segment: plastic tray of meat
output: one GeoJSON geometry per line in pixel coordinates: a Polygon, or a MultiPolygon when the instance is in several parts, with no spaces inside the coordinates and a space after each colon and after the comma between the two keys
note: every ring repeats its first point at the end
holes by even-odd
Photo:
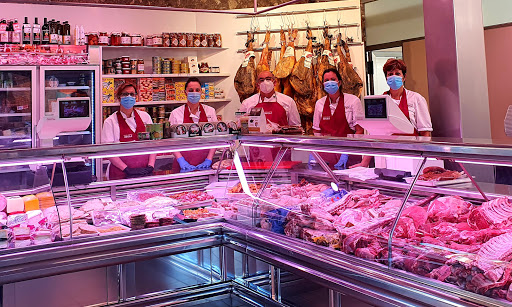
{"type": "Polygon", "coordinates": [[[214,197],[205,192],[201,191],[192,191],[188,192],[183,192],[175,194],[170,195],[169,197],[179,201],[180,205],[185,205],[185,206],[202,204],[202,205],[213,202],[214,201],[214,197]]]}
{"type": "MultiPolygon", "coordinates": [[[[429,181],[421,180],[417,180],[416,184],[418,185],[425,186],[429,186],[434,187],[450,185],[457,184],[468,183],[472,180],[468,177],[462,177],[464,178],[460,178],[452,180],[448,180],[434,181],[436,180],[429,181]]],[[[408,177],[404,178],[406,182],[410,184],[413,181],[414,177],[408,177]]]]}

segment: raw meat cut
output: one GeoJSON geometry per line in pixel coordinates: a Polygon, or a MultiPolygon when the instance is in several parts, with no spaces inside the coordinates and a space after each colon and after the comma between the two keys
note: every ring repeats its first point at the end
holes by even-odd
{"type": "Polygon", "coordinates": [[[418,178],[419,180],[430,181],[441,181],[452,180],[460,178],[464,175],[457,171],[453,171],[447,170],[443,168],[435,166],[430,166],[432,167],[426,167],[423,171],[423,172],[418,178]]]}
{"type": "Polygon", "coordinates": [[[446,197],[442,197],[435,200],[429,205],[427,211],[429,219],[434,222],[439,221],[457,222],[461,216],[468,213],[472,205],[471,203],[464,201],[461,197],[457,196],[450,196],[446,197]]]}
{"type": "Polygon", "coordinates": [[[261,54],[260,60],[257,66],[256,72],[256,76],[259,76],[260,73],[264,71],[270,71],[270,65],[272,54],[269,50],[269,44],[271,35],[270,31],[267,30],[264,41],[263,43],[264,47],[261,54]]]}
{"type": "Polygon", "coordinates": [[[427,212],[424,208],[417,206],[413,206],[406,208],[402,213],[402,217],[408,217],[412,219],[416,228],[426,223],[428,218],[427,212]]]}
{"type": "Polygon", "coordinates": [[[468,218],[468,224],[475,229],[484,229],[489,227],[492,225],[500,224],[504,222],[509,221],[512,217],[512,202],[506,197],[501,197],[488,202],[483,203],[482,206],[473,209],[470,214],[468,218]]]}
{"type": "Polygon", "coordinates": [[[240,102],[244,102],[243,101],[257,92],[256,81],[257,76],[256,73],[256,66],[254,58],[255,58],[253,47],[254,38],[252,33],[248,33],[246,47],[247,45],[247,52],[244,61],[240,66],[238,70],[234,79],[234,85],[237,92],[240,98],[240,102]]]}
{"type": "Polygon", "coordinates": [[[350,62],[351,62],[350,54],[348,46],[345,42],[341,37],[341,33],[339,33],[337,40],[337,52],[340,59],[339,63],[337,64],[337,68],[339,72],[342,77],[342,92],[351,94],[360,97],[363,90],[363,82],[359,75],[354,69],[350,62]],[[346,53],[344,55],[341,49],[342,45],[346,53]]]}
{"type": "Polygon", "coordinates": [[[507,233],[502,235],[495,237],[491,239],[487,242],[483,244],[480,250],[477,255],[481,258],[489,260],[500,261],[512,261],[512,233],[507,233]]]}

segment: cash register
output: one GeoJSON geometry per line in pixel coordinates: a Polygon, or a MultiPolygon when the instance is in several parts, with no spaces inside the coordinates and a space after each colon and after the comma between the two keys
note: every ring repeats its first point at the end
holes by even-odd
{"type": "MultiPolygon", "coordinates": [[[[364,97],[363,103],[364,109],[364,118],[356,122],[371,135],[389,136],[399,134],[414,134],[414,127],[407,117],[403,113],[394,100],[388,95],[373,95],[364,97]]],[[[390,157],[375,157],[375,161],[376,173],[384,177],[401,178],[416,174],[422,159],[414,158],[390,157]]],[[[438,166],[443,167],[444,163],[440,160],[428,160],[425,166],[438,166]]],[[[418,139],[416,137],[402,136],[396,136],[396,138],[406,140],[410,138],[418,139]]]]}
{"type": "Polygon", "coordinates": [[[90,99],[89,97],[66,97],[64,98],[58,98],[51,102],[51,108],[50,112],[45,112],[45,116],[41,119],[37,125],[37,133],[41,147],[54,147],[54,139],[58,134],[66,132],[77,132],[87,130],[91,123],[92,119],[92,113],[90,99]]]}

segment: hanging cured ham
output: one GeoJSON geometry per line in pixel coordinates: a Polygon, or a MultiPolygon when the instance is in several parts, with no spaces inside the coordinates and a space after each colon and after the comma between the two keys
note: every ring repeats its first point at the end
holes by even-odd
{"type": "Polygon", "coordinates": [[[351,94],[356,96],[360,98],[363,90],[363,81],[354,69],[350,63],[350,52],[348,46],[345,41],[341,37],[341,32],[337,39],[337,52],[340,59],[339,60],[337,69],[342,77],[342,92],[351,94]],[[341,47],[343,46],[345,53],[343,53],[341,47]]]}
{"type": "Polygon", "coordinates": [[[301,119],[302,126],[307,133],[311,132],[316,99],[316,93],[315,88],[316,84],[315,79],[313,61],[313,49],[312,42],[313,38],[311,30],[308,29],[307,34],[308,43],[304,53],[300,59],[295,65],[293,70],[289,78],[291,84],[295,92],[295,96],[294,96],[301,119]]]}
{"type": "Polygon", "coordinates": [[[256,81],[257,76],[256,73],[255,54],[253,50],[253,45],[254,39],[252,33],[247,33],[247,42],[246,44],[247,50],[244,61],[239,68],[234,79],[234,85],[237,92],[240,98],[240,103],[257,92],[256,81]]]}
{"type": "Polygon", "coordinates": [[[264,71],[270,71],[270,64],[272,56],[272,54],[269,50],[269,44],[271,35],[270,31],[266,31],[265,38],[263,43],[264,47],[262,51],[262,52],[259,63],[257,66],[256,72],[256,76],[259,76],[260,73],[264,71]]]}
{"type": "MultiPolygon", "coordinates": [[[[281,42],[280,58],[278,59],[278,63],[283,59],[286,49],[286,37],[284,29],[281,29],[280,32],[280,44],[281,42]]],[[[283,91],[282,79],[276,78],[276,80],[275,91],[278,92],[282,93],[283,91]]],[[[276,72],[275,69],[273,73],[275,76],[276,72]]],[[[276,63],[276,67],[277,69],[277,65],[276,63]]]]}
{"type": "Polygon", "coordinates": [[[289,41],[285,53],[276,66],[275,72],[275,76],[280,79],[284,79],[290,75],[294,67],[296,61],[295,56],[294,42],[297,37],[298,30],[293,30],[289,29],[289,41]]]}
{"type": "Polygon", "coordinates": [[[327,69],[331,68],[336,69],[334,65],[334,58],[332,54],[331,47],[331,41],[332,35],[329,35],[327,26],[323,31],[324,43],[324,47],[323,52],[318,62],[317,81],[317,98],[319,99],[327,94],[325,93],[323,88],[323,84],[322,80],[323,76],[323,72],[327,69]]]}

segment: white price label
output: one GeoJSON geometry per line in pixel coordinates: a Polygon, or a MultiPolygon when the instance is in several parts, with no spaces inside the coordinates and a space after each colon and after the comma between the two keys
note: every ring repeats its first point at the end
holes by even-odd
{"type": "Polygon", "coordinates": [[[313,58],[313,54],[311,52],[307,51],[305,51],[302,56],[303,57],[305,58],[304,65],[307,69],[311,68],[313,58]]]}
{"type": "Polygon", "coordinates": [[[252,57],[255,57],[255,55],[254,51],[249,51],[247,52],[246,52],[244,60],[242,64],[242,67],[247,67],[249,62],[252,57]]]}
{"type": "Polygon", "coordinates": [[[289,45],[286,49],[285,54],[284,52],[283,58],[290,57],[291,57],[295,56],[294,47],[290,46],[289,45]]]}

